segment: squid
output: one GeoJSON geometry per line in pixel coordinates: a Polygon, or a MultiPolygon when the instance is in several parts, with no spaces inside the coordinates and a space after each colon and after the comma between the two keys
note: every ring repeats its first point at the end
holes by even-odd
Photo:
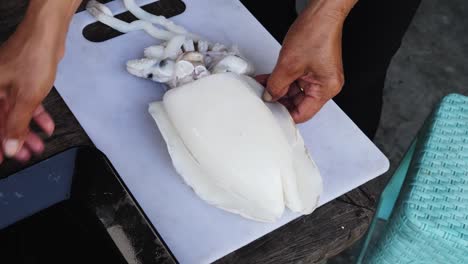
{"type": "Polygon", "coordinates": [[[149,112],[155,121],[164,139],[175,170],[202,200],[226,211],[240,215],[248,219],[265,222],[274,222],[282,216],[285,208],[300,214],[311,214],[317,206],[323,187],[319,170],[306,148],[302,137],[287,109],[279,103],[267,103],[262,100],[263,86],[254,79],[255,70],[251,62],[244,58],[237,47],[212,42],[190,32],[166,18],[148,13],[135,4],[134,0],[123,0],[126,8],[140,20],[129,23],[117,19],[106,6],[94,1],[88,3],[87,10],[99,21],[121,32],[143,30],[162,43],[144,49],[144,58],[127,61],[127,70],[132,75],[168,85],[170,89],[166,91],[162,100],[149,104],[149,112]]]}

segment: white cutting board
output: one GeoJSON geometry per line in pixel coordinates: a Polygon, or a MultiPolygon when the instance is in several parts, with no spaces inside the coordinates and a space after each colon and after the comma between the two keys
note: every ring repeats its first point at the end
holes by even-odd
{"type": "MultiPolygon", "coordinates": [[[[155,123],[147,112],[148,104],[161,98],[164,88],[159,84],[132,76],[125,71],[125,62],[130,59],[140,58],[145,47],[155,44],[155,40],[140,32],[132,32],[101,43],[88,42],[82,35],[82,28],[95,21],[86,11],[74,16],[68,35],[66,55],[59,67],[56,83],[56,88],[97,147],[107,155],[147,215],[177,258],[182,263],[208,263],[220,258],[298,217],[289,211],[285,212],[284,217],[274,224],[268,224],[251,221],[213,207],[200,200],[173,169],[165,144],[155,123]]],[[[384,173],[389,167],[388,160],[375,146],[333,102],[329,102],[313,119],[300,127],[306,143],[323,176],[324,190],[320,203],[325,203],[384,173]]],[[[258,73],[270,73],[275,64],[280,46],[238,0],[185,0],[187,8],[184,13],[171,19],[194,32],[221,43],[236,43],[247,58],[253,61],[258,73]]],[[[125,11],[121,1],[115,1],[107,4],[115,14],[125,11]]],[[[143,4],[155,1],[144,0],[136,2],[143,4]]]]}

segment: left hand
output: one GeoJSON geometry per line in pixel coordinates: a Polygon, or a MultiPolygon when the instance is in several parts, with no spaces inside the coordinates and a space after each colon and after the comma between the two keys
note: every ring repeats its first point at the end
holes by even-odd
{"type": "Polygon", "coordinates": [[[2,139],[3,151],[0,151],[0,164],[3,159],[3,154],[8,158],[13,158],[21,162],[27,162],[33,154],[40,154],[44,149],[44,142],[38,135],[30,130],[30,124],[32,120],[49,136],[53,133],[55,125],[51,117],[44,108],[41,103],[52,87],[58,62],[62,55],[61,49],[50,43],[49,38],[41,37],[45,35],[30,31],[21,24],[18,29],[0,48],[0,89],[0,138],[2,139]]]}
{"type": "Polygon", "coordinates": [[[339,93],[344,83],[341,43],[343,24],[347,14],[346,9],[343,5],[344,1],[352,7],[348,0],[334,1],[312,0],[307,8],[298,18],[292,26],[285,38],[277,64],[271,75],[260,75],[255,79],[267,87],[263,96],[265,101],[278,101],[287,107],[296,123],[305,122],[314,116],[326,102],[339,93]],[[337,4],[338,1],[339,6],[333,6],[328,3],[337,4]]]}
{"type": "Polygon", "coordinates": [[[55,125],[51,117],[44,108],[41,103],[52,87],[55,77],[58,64],[64,54],[66,33],[73,15],[82,0],[30,0],[25,17],[11,37],[0,46],[0,142],[2,149],[0,153],[0,164],[5,158],[13,158],[22,162],[28,161],[33,154],[40,154],[44,149],[44,143],[38,135],[30,130],[30,124],[32,120],[49,136],[53,133],[55,125]]]}

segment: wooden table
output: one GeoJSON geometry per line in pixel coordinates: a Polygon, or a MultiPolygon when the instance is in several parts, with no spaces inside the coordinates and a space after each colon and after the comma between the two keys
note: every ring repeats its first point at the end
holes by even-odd
{"type": "MultiPolygon", "coordinates": [[[[376,206],[376,193],[382,191],[380,187],[376,188],[372,183],[368,183],[318,208],[313,214],[299,218],[288,224],[238,250],[224,257],[217,263],[289,263],[293,262],[312,263],[334,256],[346,249],[359,239],[366,231],[374,214],[376,206]]],[[[46,140],[46,150],[40,157],[36,157],[29,164],[42,160],[73,146],[84,145],[94,145],[54,88],[45,100],[44,105],[53,117],[56,123],[56,130],[53,136],[46,140]]],[[[25,10],[25,1],[12,0],[8,7],[0,5],[0,40],[5,39],[13,30],[15,25],[19,20],[20,14],[25,10]],[[6,13],[10,16],[1,16],[6,13]]],[[[8,161],[0,166],[0,178],[29,165],[8,161]]],[[[173,0],[160,0],[165,5],[170,5],[173,0]]]]}

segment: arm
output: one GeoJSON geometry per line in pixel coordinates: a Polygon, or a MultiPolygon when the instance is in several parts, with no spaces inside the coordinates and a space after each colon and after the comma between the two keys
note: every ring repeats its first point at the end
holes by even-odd
{"type": "Polygon", "coordinates": [[[341,40],[344,21],[357,0],[311,0],[306,8],[300,15],[289,30],[285,38],[276,67],[271,75],[257,76],[258,80],[266,85],[266,90],[264,96],[265,101],[278,101],[284,104],[290,111],[293,118],[298,123],[306,121],[318,112],[325,103],[339,93],[344,82],[341,49],[341,40]]]}
{"type": "MultiPolygon", "coordinates": [[[[39,153],[45,148],[41,139],[29,130],[29,125],[32,119],[49,135],[54,131],[54,124],[51,118],[40,104],[49,92],[54,82],[57,66],[64,54],[65,39],[70,21],[81,0],[31,0],[24,19],[18,27],[15,33],[4,43],[0,47],[0,136],[4,154],[8,157],[14,157],[19,160],[24,161],[28,160],[32,153],[39,153]]],[[[0,151],[0,162],[4,159],[0,151]]]]}

